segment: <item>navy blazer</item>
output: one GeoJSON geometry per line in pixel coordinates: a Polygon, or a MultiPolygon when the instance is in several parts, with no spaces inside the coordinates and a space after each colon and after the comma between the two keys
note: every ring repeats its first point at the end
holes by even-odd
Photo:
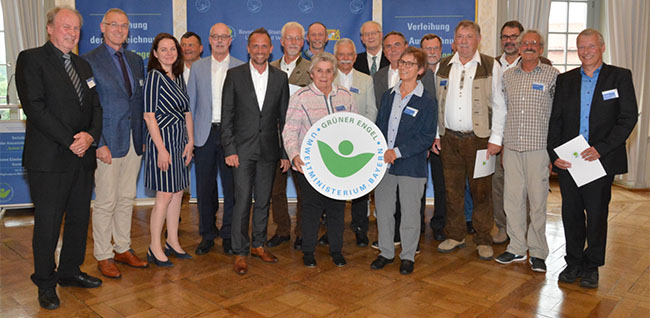
{"type": "MultiPolygon", "coordinates": [[[[406,106],[418,110],[415,117],[402,112],[394,147],[399,148],[401,155],[390,167],[388,173],[401,176],[407,176],[419,178],[425,178],[428,176],[427,167],[427,154],[434,141],[436,133],[438,108],[436,100],[431,98],[426,88],[421,97],[413,95],[406,106]]],[[[376,123],[383,134],[387,136],[389,119],[395,94],[392,89],[386,91],[382,97],[376,123]]]]}
{"type": "MultiPolygon", "coordinates": [[[[605,170],[608,175],[622,174],[627,172],[627,160],[625,143],[636,123],[638,114],[636,98],[630,70],[609,65],[603,64],[594,90],[589,119],[589,145],[594,147],[600,155],[600,160],[605,170]],[[603,99],[602,92],[617,89],[619,97],[607,100],[603,99]]],[[[558,158],[553,149],[578,136],[580,125],[580,94],[582,77],[579,67],[559,75],[557,79],[552,111],[549,123],[548,144],[548,152],[552,163],[558,158]]],[[[556,169],[562,174],[568,171],[556,169]]]]}
{"type": "Polygon", "coordinates": [[[103,44],[82,56],[91,65],[95,79],[96,88],[103,110],[103,128],[101,137],[97,147],[108,146],[113,158],[122,158],[128,153],[130,142],[129,136],[132,137],[136,154],[141,155],[143,151],[143,100],[144,68],[142,59],[137,54],[125,49],[124,56],[133,76],[132,91],[131,97],[128,96],[124,83],[122,72],[115,63],[107,47],[103,44]]]}

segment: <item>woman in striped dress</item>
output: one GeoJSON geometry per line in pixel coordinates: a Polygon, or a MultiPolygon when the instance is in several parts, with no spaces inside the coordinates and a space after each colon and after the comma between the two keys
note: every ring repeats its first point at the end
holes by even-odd
{"type": "Polygon", "coordinates": [[[191,161],[193,152],[193,123],[189,106],[189,100],[182,75],[183,69],[183,62],[180,45],[174,37],[167,33],[160,33],[154,40],[148,62],[148,73],[144,93],[145,103],[144,117],[147,128],[145,135],[146,140],[145,161],[145,187],[156,191],[156,197],[150,221],[151,243],[147,254],[149,262],[161,266],[173,266],[166,255],[174,255],[179,258],[192,258],[181,247],[178,238],[179,217],[183,191],[189,184],[189,170],[188,166],[191,161]],[[164,249],[161,244],[161,232],[166,218],[167,239],[164,249]]]}

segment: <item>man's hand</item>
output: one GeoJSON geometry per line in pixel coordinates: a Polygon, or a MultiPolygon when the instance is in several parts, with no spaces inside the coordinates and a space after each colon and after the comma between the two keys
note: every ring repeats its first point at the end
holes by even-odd
{"type": "Polygon", "coordinates": [[[185,165],[188,166],[189,166],[193,157],[193,152],[194,148],[193,143],[187,143],[185,147],[183,152],[183,156],[185,159],[185,165]]]}
{"type": "Polygon", "coordinates": [[[171,158],[169,152],[165,149],[163,149],[158,151],[158,155],[157,166],[164,172],[168,170],[172,162],[171,163],[171,158]]]}
{"type": "Polygon", "coordinates": [[[234,154],[226,157],[225,158],[226,165],[230,166],[231,167],[238,168],[239,166],[239,162],[238,155],[234,154]]]}
{"type": "Polygon", "coordinates": [[[571,168],[571,163],[561,159],[559,158],[555,160],[554,165],[560,169],[565,170],[569,168],[571,168]]]}
{"type": "Polygon", "coordinates": [[[436,138],[431,148],[431,151],[438,155],[440,154],[441,147],[441,143],[440,138],[436,138]]]}
{"type": "Polygon", "coordinates": [[[394,150],[392,149],[390,149],[386,151],[384,155],[384,162],[386,163],[393,164],[395,160],[396,158],[397,160],[397,156],[394,150]]]}
{"type": "Polygon", "coordinates": [[[92,145],[94,139],[91,135],[86,132],[79,132],[73,136],[74,140],[72,144],[71,144],[69,148],[76,156],[83,157],[88,148],[92,145]]]}
{"type": "Polygon", "coordinates": [[[586,149],[580,154],[583,159],[588,162],[596,160],[600,158],[600,155],[596,149],[593,146],[586,149]]]}
{"type": "Polygon", "coordinates": [[[491,143],[488,142],[488,144],[486,154],[486,159],[489,159],[490,156],[494,156],[498,154],[501,150],[502,146],[501,146],[491,143]]]}
{"type": "Polygon", "coordinates": [[[292,160],[295,167],[297,171],[303,174],[304,174],[302,167],[304,164],[304,163],[301,159],[299,155],[296,155],[292,160]]]}
{"type": "Polygon", "coordinates": [[[98,159],[106,164],[111,164],[112,162],[112,156],[110,150],[107,146],[102,146],[96,150],[96,155],[97,159],[98,159]]]}
{"type": "Polygon", "coordinates": [[[280,159],[280,167],[283,173],[287,172],[288,170],[291,166],[290,161],[287,159],[280,159]]]}

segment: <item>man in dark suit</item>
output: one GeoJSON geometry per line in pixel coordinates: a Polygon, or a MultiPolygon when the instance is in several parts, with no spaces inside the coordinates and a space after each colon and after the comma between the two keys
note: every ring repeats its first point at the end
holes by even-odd
{"type": "Polygon", "coordinates": [[[96,155],[98,160],[95,175],[95,197],[92,218],[94,249],[94,255],[98,262],[98,268],[103,275],[110,278],[120,278],[121,274],[115,262],[141,268],[148,266],[147,262],[138,258],[131,248],[131,223],[138,173],[140,169],[143,140],[142,136],[143,108],[142,86],[144,82],[144,69],[142,59],[136,54],[122,47],[128,37],[129,21],[125,12],[120,9],[113,8],[106,12],[100,26],[105,42],[84,56],[91,66],[95,77],[96,87],[104,113],[102,135],[99,140],[96,155]]]}
{"type": "Polygon", "coordinates": [[[365,52],[358,53],[353,68],[358,71],[372,76],[380,69],[390,64],[389,60],[382,53],[382,39],[383,35],[382,30],[382,26],[378,22],[372,21],[367,21],[362,26],[360,30],[361,41],[366,48],[365,52]]]}
{"type": "Polygon", "coordinates": [[[281,168],[285,171],[291,166],[280,145],[279,128],[283,127],[289,98],[288,79],[283,71],[269,66],[268,59],[272,50],[271,38],[263,27],[253,31],[249,36],[247,49],[250,56],[250,62],[229,70],[224,83],[221,140],[224,147],[226,164],[232,167],[235,187],[235,206],[233,211],[232,234],[232,246],[236,257],[233,269],[239,274],[245,274],[248,268],[246,258],[250,253],[266,262],[277,263],[277,258],[264,249],[271,192],[277,162],[281,158],[281,168]],[[255,199],[253,210],[252,247],[249,236],[249,227],[251,200],[253,194],[255,199]]]}
{"type": "Polygon", "coordinates": [[[71,51],[78,44],[82,17],[76,10],[64,7],[56,7],[47,13],[47,32],[50,40],[41,47],[22,51],[17,59],[16,78],[18,93],[27,117],[26,132],[23,156],[23,165],[27,171],[30,192],[34,205],[33,253],[35,270],[30,279],[38,286],[39,305],[47,309],[55,309],[60,305],[55,289],[56,285],[90,288],[101,286],[101,280],[81,272],[80,267],[84,262],[93,176],[96,165],[95,148],[102,130],[102,109],[99,102],[90,65],[71,51]],[[65,211],[65,222],[63,244],[57,270],[54,255],[65,211]]]}
{"type": "Polygon", "coordinates": [[[558,76],[549,126],[548,141],[548,150],[551,161],[558,170],[562,201],[562,214],[566,243],[566,253],[565,260],[568,266],[559,274],[559,281],[570,283],[581,277],[580,286],[587,288],[596,288],[598,284],[598,267],[604,265],[605,259],[608,207],[611,197],[611,188],[615,175],[627,173],[626,140],[635,126],[637,119],[637,103],[630,70],[604,64],[601,57],[605,49],[603,37],[597,30],[585,29],[577,36],[578,57],[582,63],[581,67],[569,71],[558,76]],[[578,136],[581,135],[587,140],[590,147],[580,153],[582,160],[591,161],[599,159],[607,175],[578,188],[567,169],[571,167],[570,163],[558,157],[553,149],[578,136]],[[585,238],[588,244],[585,250],[585,238]]]}
{"type": "Polygon", "coordinates": [[[399,81],[398,66],[398,62],[401,55],[408,46],[408,43],[402,33],[395,31],[390,31],[383,39],[383,49],[390,63],[388,66],[381,68],[372,76],[377,106],[379,110],[383,93],[394,86],[399,81]]]}

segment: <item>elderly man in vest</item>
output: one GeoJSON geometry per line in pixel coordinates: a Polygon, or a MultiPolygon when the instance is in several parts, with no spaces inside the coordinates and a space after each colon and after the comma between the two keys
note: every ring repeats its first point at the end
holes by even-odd
{"type": "Polygon", "coordinates": [[[490,260],[493,256],[491,231],[494,224],[491,195],[491,176],[473,179],[476,151],[487,149],[487,157],[496,155],[501,149],[506,113],[506,108],[502,90],[502,70],[494,58],[481,54],[477,50],[481,39],[480,28],[475,22],[465,20],[458,23],[455,32],[454,41],[457,52],[441,61],[436,77],[437,96],[439,107],[439,118],[438,135],[434,143],[434,152],[441,154],[447,199],[447,220],[445,228],[446,239],[438,247],[439,252],[450,252],[465,245],[465,238],[467,231],[463,211],[465,180],[468,179],[474,206],[472,221],[476,233],[473,240],[477,246],[479,257],[484,260],[490,260]]]}

